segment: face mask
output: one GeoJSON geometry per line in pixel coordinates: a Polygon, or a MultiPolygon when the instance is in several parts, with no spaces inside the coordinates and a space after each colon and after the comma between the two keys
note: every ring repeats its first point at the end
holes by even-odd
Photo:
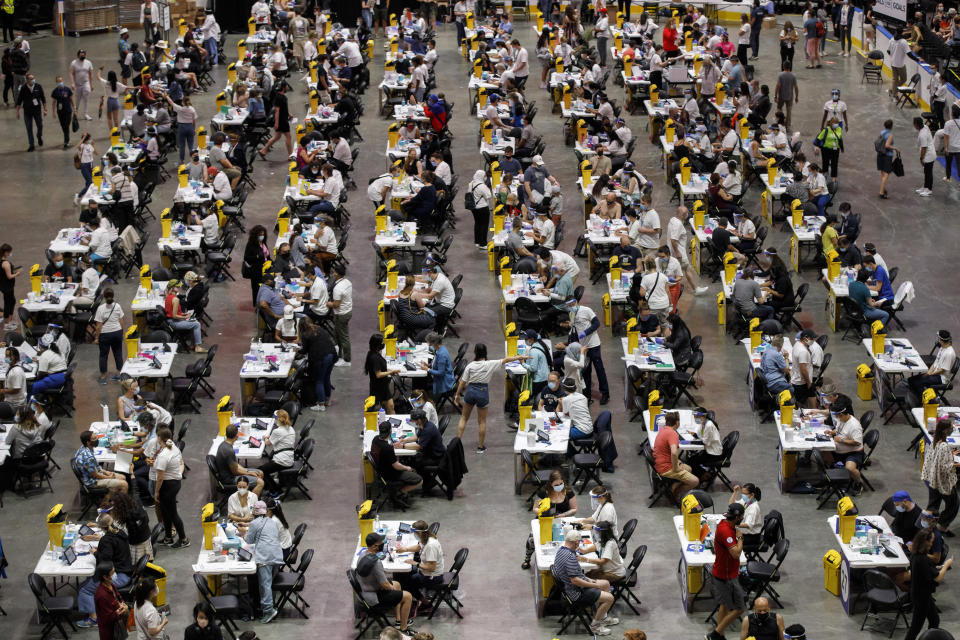
{"type": "Polygon", "coordinates": [[[258,238],[259,241],[263,242],[265,240],[265,236],[263,235],[259,235],[258,238]]]}
{"type": "Polygon", "coordinates": [[[564,483],[561,483],[557,485],[553,485],[552,489],[553,488],[554,492],[559,493],[563,492],[565,487],[564,483]]]}
{"type": "Polygon", "coordinates": [[[244,488],[238,488],[238,493],[240,496],[244,496],[247,495],[248,489],[244,488]]]}
{"type": "Polygon", "coordinates": [[[5,357],[4,359],[5,363],[9,365],[11,362],[11,361],[10,357],[5,357]]]}
{"type": "Polygon", "coordinates": [[[133,389],[134,393],[139,393],[140,389],[139,386],[138,386],[133,389]]]}
{"type": "Polygon", "coordinates": [[[770,615],[769,612],[764,612],[760,613],[756,613],[756,618],[759,623],[764,623],[768,620],[770,615]]]}
{"type": "Polygon", "coordinates": [[[55,266],[58,267],[58,268],[63,266],[64,262],[61,260],[59,261],[55,261],[55,266]]]}
{"type": "Polygon", "coordinates": [[[895,505],[895,510],[898,512],[902,513],[906,511],[905,507],[904,507],[900,505],[895,505]]]}
{"type": "Polygon", "coordinates": [[[432,346],[430,346],[428,347],[429,353],[433,354],[436,353],[436,348],[432,346]]]}
{"type": "Polygon", "coordinates": [[[601,506],[600,497],[591,495],[590,500],[592,509],[596,509],[601,506]]]}
{"type": "Polygon", "coordinates": [[[571,315],[576,315],[576,314],[580,308],[578,304],[577,306],[569,307],[568,308],[571,315]]]}
{"type": "Polygon", "coordinates": [[[924,519],[920,519],[920,524],[923,529],[927,529],[931,526],[930,522],[924,519]]]}
{"type": "Polygon", "coordinates": [[[749,496],[745,495],[741,495],[741,502],[745,507],[749,505],[753,500],[753,498],[749,496]]]}
{"type": "Polygon", "coordinates": [[[834,423],[837,423],[839,416],[839,414],[831,411],[830,414],[831,418],[834,423]]]}
{"type": "Polygon", "coordinates": [[[548,382],[548,387],[552,390],[556,391],[559,385],[557,384],[559,383],[549,382],[548,382]]]}
{"type": "Polygon", "coordinates": [[[64,82],[63,81],[59,81],[57,84],[58,87],[62,87],[64,86],[64,82]]]}
{"type": "Polygon", "coordinates": [[[424,406],[424,402],[420,401],[413,401],[411,405],[415,408],[421,408],[424,406]]]}

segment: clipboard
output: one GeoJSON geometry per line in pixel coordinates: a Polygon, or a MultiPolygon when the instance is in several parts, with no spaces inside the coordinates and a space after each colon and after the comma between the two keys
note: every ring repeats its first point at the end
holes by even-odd
{"type": "Polygon", "coordinates": [[[128,475],[133,473],[133,456],[131,452],[122,449],[117,451],[114,466],[114,470],[115,472],[128,475]]]}

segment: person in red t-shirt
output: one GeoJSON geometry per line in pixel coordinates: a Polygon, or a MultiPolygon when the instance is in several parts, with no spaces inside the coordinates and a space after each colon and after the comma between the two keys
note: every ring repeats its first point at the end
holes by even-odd
{"type": "Polygon", "coordinates": [[[722,521],[717,526],[714,537],[714,547],[715,561],[712,568],[711,594],[719,605],[716,627],[704,640],[723,640],[725,628],[739,618],[744,609],[744,593],[738,579],[743,542],[741,534],[737,531],[736,526],[743,518],[745,510],[742,504],[736,502],[729,505],[722,521]]]}
{"type": "Polygon", "coordinates": [[[664,57],[671,58],[680,55],[679,48],[677,41],[678,32],[676,28],[676,23],[675,19],[671,18],[662,32],[664,57]]]}
{"type": "Polygon", "coordinates": [[[675,412],[665,413],[665,427],[658,431],[653,450],[655,468],[658,474],[667,479],[675,480],[671,489],[678,500],[688,491],[697,487],[700,480],[693,474],[690,466],[679,461],[679,437],[677,431],[679,424],[679,415],[675,412]]]}

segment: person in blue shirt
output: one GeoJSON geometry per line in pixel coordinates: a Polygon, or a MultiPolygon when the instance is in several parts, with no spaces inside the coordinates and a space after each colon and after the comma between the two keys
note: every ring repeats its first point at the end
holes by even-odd
{"type": "Polygon", "coordinates": [[[415,195],[402,201],[401,206],[402,211],[406,214],[408,220],[417,222],[418,228],[422,229],[432,216],[437,203],[437,192],[433,182],[435,177],[433,171],[423,171],[421,178],[424,184],[415,195]]]}
{"type": "Polygon", "coordinates": [[[783,344],[783,337],[778,335],[772,338],[767,349],[764,350],[761,357],[760,368],[766,379],[767,387],[770,392],[776,395],[785,390],[790,390],[793,394],[793,388],[785,376],[789,373],[789,368],[781,351],[783,344]]]}
{"type": "Polygon", "coordinates": [[[551,274],[552,284],[548,282],[548,287],[544,289],[544,294],[549,295],[551,303],[554,307],[551,311],[555,321],[558,321],[569,317],[569,310],[565,302],[574,296],[574,287],[572,279],[566,269],[561,266],[555,265],[551,267],[551,274]]]}
{"type": "Polygon", "coordinates": [[[502,160],[500,161],[501,171],[504,173],[510,173],[515,176],[523,175],[523,169],[521,164],[514,156],[514,152],[513,147],[509,146],[505,148],[502,160]]]}
{"type": "Polygon", "coordinates": [[[265,320],[273,329],[277,322],[283,315],[286,304],[285,299],[275,290],[276,280],[275,275],[271,272],[264,275],[264,279],[257,293],[257,307],[262,311],[265,320]]]}
{"type": "Polygon", "coordinates": [[[426,369],[432,377],[432,393],[434,400],[438,400],[443,394],[454,388],[455,381],[453,367],[449,352],[442,342],[442,336],[437,333],[429,333],[426,340],[429,350],[434,356],[432,364],[423,363],[422,368],[426,369]]]}
{"type": "Polygon", "coordinates": [[[850,299],[859,305],[864,316],[869,324],[879,319],[884,326],[889,319],[889,314],[885,311],[879,308],[880,304],[872,299],[871,291],[866,284],[871,275],[867,269],[860,269],[857,274],[856,281],[851,283],[848,288],[848,294],[850,299]]]}
{"type": "Polygon", "coordinates": [[[254,558],[257,568],[256,577],[259,584],[261,617],[261,624],[267,624],[278,614],[274,606],[272,584],[274,579],[284,563],[282,549],[279,537],[279,530],[275,520],[267,517],[267,507],[265,502],[257,500],[252,507],[253,520],[248,525],[244,539],[249,544],[254,544],[254,558]]]}
{"type": "Polygon", "coordinates": [[[874,285],[867,285],[870,290],[878,292],[878,297],[884,301],[880,303],[883,306],[892,305],[895,295],[889,275],[884,267],[877,265],[873,256],[869,255],[862,258],[862,264],[863,268],[873,275],[874,285]]]}
{"type": "Polygon", "coordinates": [[[550,350],[535,330],[527,329],[522,336],[527,347],[525,354],[529,358],[523,362],[523,366],[532,377],[532,385],[531,392],[534,397],[538,396],[546,386],[551,367],[550,368],[551,355],[550,350]]]}
{"type": "Polygon", "coordinates": [[[852,212],[852,205],[848,202],[844,202],[839,205],[839,210],[841,217],[841,222],[838,231],[840,239],[847,238],[854,244],[858,238],[860,231],[860,215],[852,212]]]}

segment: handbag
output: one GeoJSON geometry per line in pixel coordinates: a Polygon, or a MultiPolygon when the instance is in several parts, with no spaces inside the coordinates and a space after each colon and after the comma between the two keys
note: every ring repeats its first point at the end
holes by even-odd
{"type": "Polygon", "coordinates": [[[903,162],[901,156],[899,152],[897,152],[893,160],[892,167],[894,175],[899,177],[903,177],[905,175],[903,162]]]}
{"type": "Polygon", "coordinates": [[[75,112],[72,117],[71,128],[73,133],[74,133],[78,132],[80,127],[78,118],[75,112]]]}
{"type": "Polygon", "coordinates": [[[125,616],[121,616],[116,619],[113,625],[113,635],[112,633],[113,640],[127,640],[129,635],[127,628],[127,620],[125,616]]]}

